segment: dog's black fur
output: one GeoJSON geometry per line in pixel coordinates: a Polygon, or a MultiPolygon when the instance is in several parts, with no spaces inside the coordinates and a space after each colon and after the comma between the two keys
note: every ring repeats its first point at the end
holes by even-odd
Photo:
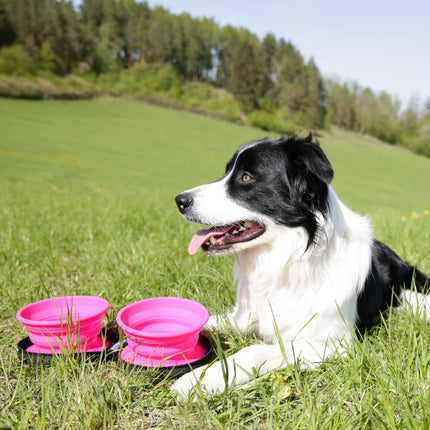
{"type": "Polygon", "coordinates": [[[371,270],[365,283],[363,291],[358,297],[357,306],[359,320],[357,323],[357,328],[360,333],[371,327],[380,314],[385,311],[391,306],[398,306],[400,303],[399,297],[402,289],[409,289],[415,285],[417,292],[427,294],[430,284],[430,280],[426,275],[404,261],[391,249],[386,245],[374,239],[372,250],[372,259],[371,270]]]}

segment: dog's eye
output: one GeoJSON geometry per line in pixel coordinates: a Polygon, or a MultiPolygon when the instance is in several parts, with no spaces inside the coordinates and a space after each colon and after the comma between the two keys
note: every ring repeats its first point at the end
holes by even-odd
{"type": "Polygon", "coordinates": [[[246,174],[246,173],[242,175],[241,179],[243,182],[247,182],[251,181],[252,177],[248,174],[246,174]]]}

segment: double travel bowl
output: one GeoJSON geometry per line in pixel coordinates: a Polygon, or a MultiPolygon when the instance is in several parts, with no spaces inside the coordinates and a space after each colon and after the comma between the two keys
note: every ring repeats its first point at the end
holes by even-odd
{"type": "Polygon", "coordinates": [[[212,346],[209,338],[200,333],[209,318],[209,312],[203,305],[191,300],[173,297],[158,297],[146,299],[133,303],[121,309],[116,318],[118,324],[125,336],[125,340],[120,343],[118,332],[102,328],[102,320],[110,305],[108,301],[102,298],[93,296],[66,296],[47,299],[29,304],[19,310],[16,316],[30,334],[18,343],[18,356],[20,360],[32,363],[41,362],[46,363],[52,360],[53,356],[67,352],[94,358],[116,359],[134,370],[144,370],[152,368],[166,375],[177,376],[209,362],[212,355],[212,346]]]}

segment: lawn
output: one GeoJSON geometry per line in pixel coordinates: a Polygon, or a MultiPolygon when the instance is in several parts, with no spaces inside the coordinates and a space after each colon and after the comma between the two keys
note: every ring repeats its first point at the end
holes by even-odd
{"type": "MultiPolygon", "coordinates": [[[[430,327],[410,313],[397,310],[344,357],[334,358],[316,370],[304,372],[292,366],[254,380],[251,384],[194,402],[178,402],[168,389],[172,382],[156,380],[152,375],[131,373],[112,362],[77,362],[71,357],[55,360],[48,367],[24,365],[17,360],[16,343],[27,334],[15,317],[16,310],[28,303],[54,296],[77,294],[103,295],[112,304],[104,324],[109,324],[122,306],[147,297],[170,295],[190,298],[205,304],[211,313],[225,312],[234,300],[231,275],[233,258],[209,258],[200,253],[190,258],[186,248],[195,228],[179,217],[173,197],[182,190],[219,178],[230,156],[239,145],[265,135],[262,131],[187,113],[132,102],[115,100],[34,102],[0,99],[0,412],[0,428],[236,428],[269,428],[362,429],[429,428],[430,327]]],[[[335,169],[334,187],[341,198],[353,209],[372,217],[376,236],[394,248],[404,258],[430,274],[430,160],[359,135],[335,130],[318,137],[335,169]]],[[[224,333],[222,339],[227,355],[256,340],[224,333]]]]}

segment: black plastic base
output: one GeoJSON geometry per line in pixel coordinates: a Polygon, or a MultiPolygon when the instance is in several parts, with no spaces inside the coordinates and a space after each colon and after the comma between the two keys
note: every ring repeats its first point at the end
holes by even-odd
{"type": "Polygon", "coordinates": [[[204,335],[200,334],[199,337],[199,344],[204,347],[205,353],[204,357],[192,362],[182,365],[165,367],[159,366],[153,367],[143,366],[132,364],[122,360],[120,357],[119,351],[117,351],[117,357],[118,363],[122,364],[127,369],[132,372],[153,372],[156,377],[163,377],[176,378],[197,368],[209,363],[213,358],[213,352],[212,343],[210,339],[204,335]]]}
{"type": "MultiPolygon", "coordinates": [[[[48,354],[32,352],[27,351],[29,347],[33,345],[33,344],[29,337],[26,337],[17,343],[19,360],[29,364],[35,364],[40,363],[45,364],[49,364],[52,360],[54,356],[61,357],[62,354],[48,354]]],[[[80,353],[75,353],[71,354],[80,358],[87,358],[92,360],[96,360],[104,358],[109,359],[109,357],[112,353],[111,348],[117,345],[119,337],[117,333],[109,330],[103,330],[101,334],[103,338],[107,340],[109,346],[101,351],[80,353]]]]}
{"type": "MultiPolygon", "coordinates": [[[[194,369],[209,363],[214,358],[212,343],[210,339],[201,333],[199,336],[199,344],[205,349],[205,355],[201,358],[195,361],[182,365],[165,367],[159,366],[155,367],[141,366],[133,364],[123,361],[120,357],[120,351],[127,345],[126,340],[121,348],[118,333],[106,329],[102,331],[102,336],[109,342],[109,346],[102,351],[94,352],[77,353],[72,355],[80,359],[101,360],[99,359],[113,360],[131,372],[148,372],[159,378],[176,378],[194,369]]],[[[26,351],[33,344],[29,337],[27,337],[18,342],[18,359],[26,363],[35,365],[39,363],[45,365],[49,365],[54,356],[61,358],[62,354],[45,354],[26,351]]]]}

